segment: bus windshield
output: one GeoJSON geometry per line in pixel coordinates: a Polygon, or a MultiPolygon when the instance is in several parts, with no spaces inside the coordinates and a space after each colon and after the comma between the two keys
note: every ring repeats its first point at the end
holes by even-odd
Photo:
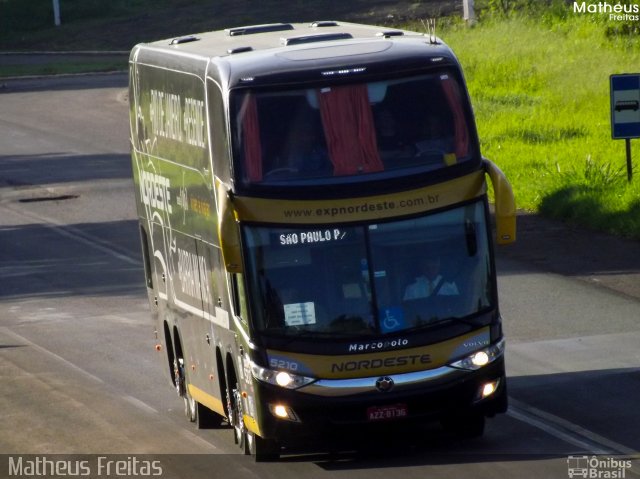
{"type": "Polygon", "coordinates": [[[232,121],[234,152],[237,167],[236,175],[243,184],[277,185],[335,181],[335,178],[367,174],[377,174],[386,177],[430,171],[469,160],[472,153],[466,102],[457,79],[452,73],[441,72],[393,80],[289,90],[238,90],[233,94],[232,121]]]}
{"type": "Polygon", "coordinates": [[[485,210],[482,200],[460,207],[412,219],[356,226],[326,226],[311,228],[287,228],[244,225],[243,230],[245,243],[248,247],[247,285],[251,288],[253,325],[258,331],[281,335],[343,336],[380,335],[424,327],[448,321],[459,321],[490,308],[494,302],[492,275],[485,210]]]}

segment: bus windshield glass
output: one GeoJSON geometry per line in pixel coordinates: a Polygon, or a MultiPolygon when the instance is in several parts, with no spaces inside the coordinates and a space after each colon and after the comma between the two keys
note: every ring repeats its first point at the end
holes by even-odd
{"type": "Polygon", "coordinates": [[[485,209],[482,200],[456,208],[412,219],[357,226],[326,226],[311,228],[287,228],[244,225],[243,230],[245,243],[248,247],[248,286],[252,291],[252,314],[254,327],[262,332],[280,335],[345,336],[379,335],[427,327],[447,321],[460,321],[487,310],[494,304],[494,296],[485,209]]]}
{"type": "Polygon", "coordinates": [[[238,90],[233,94],[232,118],[233,140],[236,174],[243,184],[281,185],[330,182],[358,175],[376,174],[384,178],[435,170],[469,160],[473,152],[466,101],[456,77],[452,73],[442,72],[393,80],[302,89],[238,90]]]}

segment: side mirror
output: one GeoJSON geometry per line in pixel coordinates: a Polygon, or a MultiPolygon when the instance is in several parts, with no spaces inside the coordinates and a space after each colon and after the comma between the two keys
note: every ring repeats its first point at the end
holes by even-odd
{"type": "Polygon", "coordinates": [[[218,237],[226,270],[232,273],[243,273],[240,233],[231,194],[224,184],[216,179],[216,189],[219,206],[218,213],[218,237]]]}
{"type": "Polygon", "coordinates": [[[497,236],[496,240],[498,244],[509,244],[515,242],[516,238],[516,217],[515,200],[512,188],[503,172],[490,160],[484,159],[485,170],[491,179],[495,195],[495,213],[497,236]]]}

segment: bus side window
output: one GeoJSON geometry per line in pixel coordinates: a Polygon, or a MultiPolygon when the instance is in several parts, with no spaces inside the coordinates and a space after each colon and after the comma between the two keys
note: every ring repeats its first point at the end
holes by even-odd
{"type": "Polygon", "coordinates": [[[231,278],[232,282],[233,293],[234,311],[236,315],[240,317],[243,321],[247,321],[248,317],[248,312],[246,294],[244,283],[243,275],[240,273],[233,273],[231,278]]]}

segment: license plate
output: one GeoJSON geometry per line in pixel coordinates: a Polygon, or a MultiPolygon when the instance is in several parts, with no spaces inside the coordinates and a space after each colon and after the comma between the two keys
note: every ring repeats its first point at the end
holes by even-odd
{"type": "Polygon", "coordinates": [[[384,406],[379,406],[369,407],[367,410],[367,416],[369,421],[375,421],[388,420],[407,417],[408,413],[407,406],[404,404],[394,404],[396,405],[384,406]]]}

